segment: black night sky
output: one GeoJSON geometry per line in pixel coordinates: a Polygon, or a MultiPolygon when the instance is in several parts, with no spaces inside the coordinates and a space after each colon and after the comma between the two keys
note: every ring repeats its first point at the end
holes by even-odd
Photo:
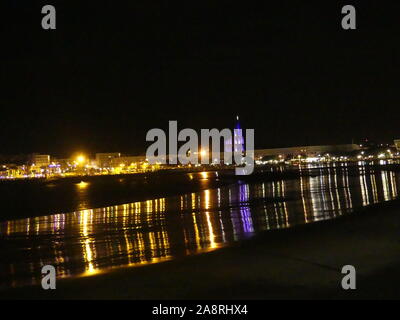
{"type": "Polygon", "coordinates": [[[256,129],[256,148],[339,143],[346,143],[366,137],[387,142],[400,137],[398,110],[400,105],[399,90],[400,6],[394,1],[265,1],[261,7],[250,2],[214,1],[157,2],[143,1],[97,1],[86,4],[76,1],[9,1],[2,12],[0,84],[1,88],[0,141],[0,154],[15,154],[36,152],[68,156],[75,151],[98,152],[119,151],[131,154],[145,153],[145,135],[149,129],[157,127],[166,128],[169,120],[177,120],[180,128],[217,128],[232,127],[236,114],[240,115],[243,127],[256,129]],[[41,6],[52,3],[57,9],[57,31],[41,30],[41,6]],[[341,28],[341,7],[351,3],[357,8],[357,30],[346,31],[341,28]]]}

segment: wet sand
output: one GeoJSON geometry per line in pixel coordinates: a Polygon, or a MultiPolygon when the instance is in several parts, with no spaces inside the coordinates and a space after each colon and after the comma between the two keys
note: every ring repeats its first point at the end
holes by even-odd
{"type": "Polygon", "coordinates": [[[0,293],[0,299],[377,299],[398,299],[400,296],[398,267],[400,267],[400,201],[396,200],[359,209],[353,214],[331,220],[298,226],[288,229],[270,231],[262,233],[251,239],[237,243],[230,247],[203,254],[141,267],[122,268],[103,274],[87,277],[57,280],[57,290],[45,291],[38,286],[10,289],[0,293]],[[357,271],[357,289],[353,291],[344,291],[340,285],[343,276],[340,271],[342,266],[347,264],[354,265],[357,271]]]}

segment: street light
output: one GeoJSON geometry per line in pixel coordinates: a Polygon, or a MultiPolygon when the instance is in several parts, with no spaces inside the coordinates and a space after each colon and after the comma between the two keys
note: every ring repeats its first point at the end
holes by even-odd
{"type": "Polygon", "coordinates": [[[86,159],[84,155],[78,155],[76,158],[76,162],[81,165],[85,163],[86,161],[86,159]]]}

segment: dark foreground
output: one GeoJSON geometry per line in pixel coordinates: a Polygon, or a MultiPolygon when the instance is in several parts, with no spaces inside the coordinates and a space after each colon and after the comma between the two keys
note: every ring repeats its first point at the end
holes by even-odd
{"type": "Polygon", "coordinates": [[[400,280],[399,270],[400,264],[400,202],[396,200],[358,210],[355,214],[332,220],[299,226],[289,229],[269,231],[230,247],[204,254],[142,267],[122,268],[106,274],[83,278],[67,279],[57,281],[57,290],[45,291],[38,287],[26,287],[0,292],[0,299],[398,299],[400,295],[398,287],[400,280]],[[341,271],[342,265],[354,265],[357,271],[357,289],[352,291],[344,291],[340,285],[342,277],[341,271]]]}

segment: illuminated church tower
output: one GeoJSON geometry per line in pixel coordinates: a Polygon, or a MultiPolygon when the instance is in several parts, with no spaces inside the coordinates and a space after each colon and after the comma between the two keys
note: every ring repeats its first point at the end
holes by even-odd
{"type": "Polygon", "coordinates": [[[230,141],[226,141],[225,144],[225,150],[228,152],[234,152],[243,154],[245,150],[243,134],[242,128],[241,128],[239,120],[239,116],[236,116],[236,121],[235,126],[233,132],[233,149],[232,146],[232,140],[230,141]]]}

